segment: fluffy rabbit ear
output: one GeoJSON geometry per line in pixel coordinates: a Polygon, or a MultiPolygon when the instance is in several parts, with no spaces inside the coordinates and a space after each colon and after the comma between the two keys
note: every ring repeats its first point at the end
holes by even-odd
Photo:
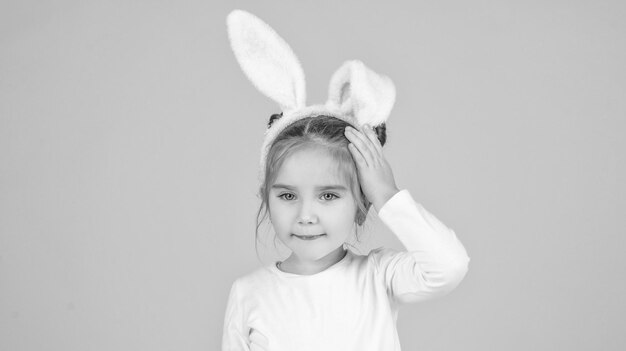
{"type": "Polygon", "coordinates": [[[366,67],[361,61],[355,60],[351,61],[346,61],[332,76],[329,87],[329,95],[326,107],[340,110],[344,114],[352,116],[357,120],[360,125],[368,124],[373,127],[381,124],[387,120],[389,116],[395,101],[395,86],[389,77],[380,75],[366,67]]]}
{"type": "Polygon", "coordinates": [[[278,103],[283,111],[287,111],[304,107],[306,102],[305,79],[303,70],[296,56],[288,45],[269,25],[250,13],[240,10],[233,10],[227,17],[228,34],[231,46],[239,64],[246,75],[259,91],[278,103]]]}

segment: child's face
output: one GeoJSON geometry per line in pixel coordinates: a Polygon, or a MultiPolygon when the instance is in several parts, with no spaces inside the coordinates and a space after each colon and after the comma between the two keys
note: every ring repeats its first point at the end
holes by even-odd
{"type": "Polygon", "coordinates": [[[306,149],[297,152],[285,160],[269,193],[269,209],[271,221],[279,239],[302,261],[314,261],[322,258],[342,246],[354,229],[357,206],[348,185],[336,171],[336,161],[329,156],[325,151],[316,149],[306,149]],[[344,188],[322,188],[326,186],[340,186],[344,188]],[[321,235],[320,236],[305,238],[300,236],[321,235]]]}

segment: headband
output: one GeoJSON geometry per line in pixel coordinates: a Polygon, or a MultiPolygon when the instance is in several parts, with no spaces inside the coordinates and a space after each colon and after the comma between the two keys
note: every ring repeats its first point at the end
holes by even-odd
{"type": "Polygon", "coordinates": [[[332,116],[345,121],[358,129],[365,124],[375,127],[384,123],[388,118],[395,101],[395,88],[392,80],[369,69],[361,61],[355,60],[345,61],[339,69],[335,71],[330,80],[328,98],[325,104],[307,106],[304,72],[298,59],[284,39],[279,36],[270,26],[257,17],[243,10],[233,10],[227,17],[227,28],[231,47],[241,68],[248,78],[258,90],[278,104],[283,116],[267,128],[261,151],[260,166],[258,178],[262,182],[264,178],[266,158],[273,141],[289,125],[303,118],[322,115],[332,116]]]}

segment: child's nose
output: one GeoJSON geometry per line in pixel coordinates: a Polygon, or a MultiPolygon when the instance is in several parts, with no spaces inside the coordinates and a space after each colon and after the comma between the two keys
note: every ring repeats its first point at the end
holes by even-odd
{"type": "Polygon", "coordinates": [[[317,217],[314,212],[314,207],[312,203],[308,202],[303,202],[303,203],[300,209],[298,220],[299,223],[312,223],[316,221],[317,217]]]}

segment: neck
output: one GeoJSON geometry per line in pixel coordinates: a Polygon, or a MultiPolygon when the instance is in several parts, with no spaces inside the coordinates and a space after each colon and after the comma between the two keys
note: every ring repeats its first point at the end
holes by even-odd
{"type": "Polygon", "coordinates": [[[342,260],[348,252],[342,246],[327,255],[317,260],[302,260],[293,253],[284,261],[280,265],[280,269],[285,272],[303,275],[312,275],[323,271],[342,260]]]}

